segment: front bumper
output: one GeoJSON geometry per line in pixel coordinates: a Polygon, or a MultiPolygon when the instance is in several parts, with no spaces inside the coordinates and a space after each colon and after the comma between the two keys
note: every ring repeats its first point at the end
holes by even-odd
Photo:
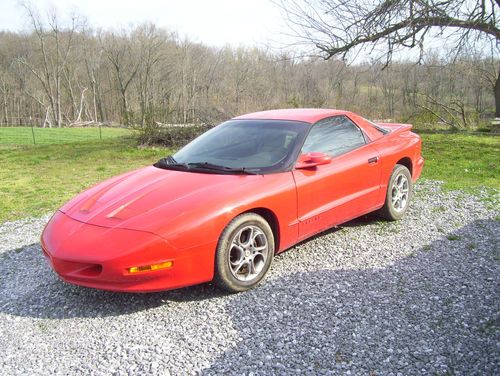
{"type": "Polygon", "coordinates": [[[41,242],[44,254],[50,265],[63,280],[73,284],[105,290],[132,292],[149,292],[173,289],[209,281],[213,278],[215,243],[187,249],[177,249],[159,236],[147,232],[117,228],[109,228],[87,224],[73,219],[61,212],[57,212],[48,223],[42,235],[41,242]],[[161,263],[172,260],[171,268],[135,273],[128,272],[130,267],[161,263]]]}

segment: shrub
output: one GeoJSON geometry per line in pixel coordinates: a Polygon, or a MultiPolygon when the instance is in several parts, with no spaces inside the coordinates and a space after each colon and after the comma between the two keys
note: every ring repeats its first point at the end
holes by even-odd
{"type": "Polygon", "coordinates": [[[142,127],[138,128],[138,143],[142,145],[154,146],[152,145],[162,146],[170,148],[178,148],[186,144],[203,133],[212,128],[212,125],[179,124],[170,124],[166,125],[160,124],[149,124],[142,127]]]}

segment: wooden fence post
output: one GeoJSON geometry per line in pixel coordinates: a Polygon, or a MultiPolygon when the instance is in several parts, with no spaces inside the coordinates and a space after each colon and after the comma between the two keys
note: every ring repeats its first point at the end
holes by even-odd
{"type": "Polygon", "coordinates": [[[32,125],[31,124],[31,128],[32,134],[33,144],[36,145],[34,130],[34,126],[32,125]]]}

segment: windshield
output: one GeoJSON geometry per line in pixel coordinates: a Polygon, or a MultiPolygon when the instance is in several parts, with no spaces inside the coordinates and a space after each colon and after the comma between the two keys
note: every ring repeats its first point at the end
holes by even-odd
{"type": "Polygon", "coordinates": [[[197,169],[207,169],[215,173],[222,171],[228,173],[236,172],[259,173],[284,171],[290,167],[296,158],[302,144],[304,136],[309,128],[306,123],[294,121],[272,120],[231,120],[221,124],[198,137],[175,154],[161,167],[166,169],[170,165],[177,168],[184,166],[186,170],[190,167],[197,169]]]}

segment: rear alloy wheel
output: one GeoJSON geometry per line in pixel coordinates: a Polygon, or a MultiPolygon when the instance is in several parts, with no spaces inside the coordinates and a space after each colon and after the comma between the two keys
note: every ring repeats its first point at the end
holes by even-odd
{"type": "Polygon", "coordinates": [[[274,238],[273,233],[267,221],[260,216],[254,213],[247,213],[239,216],[229,223],[220,237],[216,253],[214,282],[221,288],[231,292],[239,292],[247,290],[255,286],[262,281],[270,266],[274,255],[274,238]]]}
{"type": "Polygon", "coordinates": [[[412,181],[410,172],[407,167],[397,164],[394,169],[389,180],[386,196],[386,200],[384,205],[380,211],[380,214],[385,218],[392,221],[400,219],[404,215],[408,208],[412,193],[412,181]]]}

